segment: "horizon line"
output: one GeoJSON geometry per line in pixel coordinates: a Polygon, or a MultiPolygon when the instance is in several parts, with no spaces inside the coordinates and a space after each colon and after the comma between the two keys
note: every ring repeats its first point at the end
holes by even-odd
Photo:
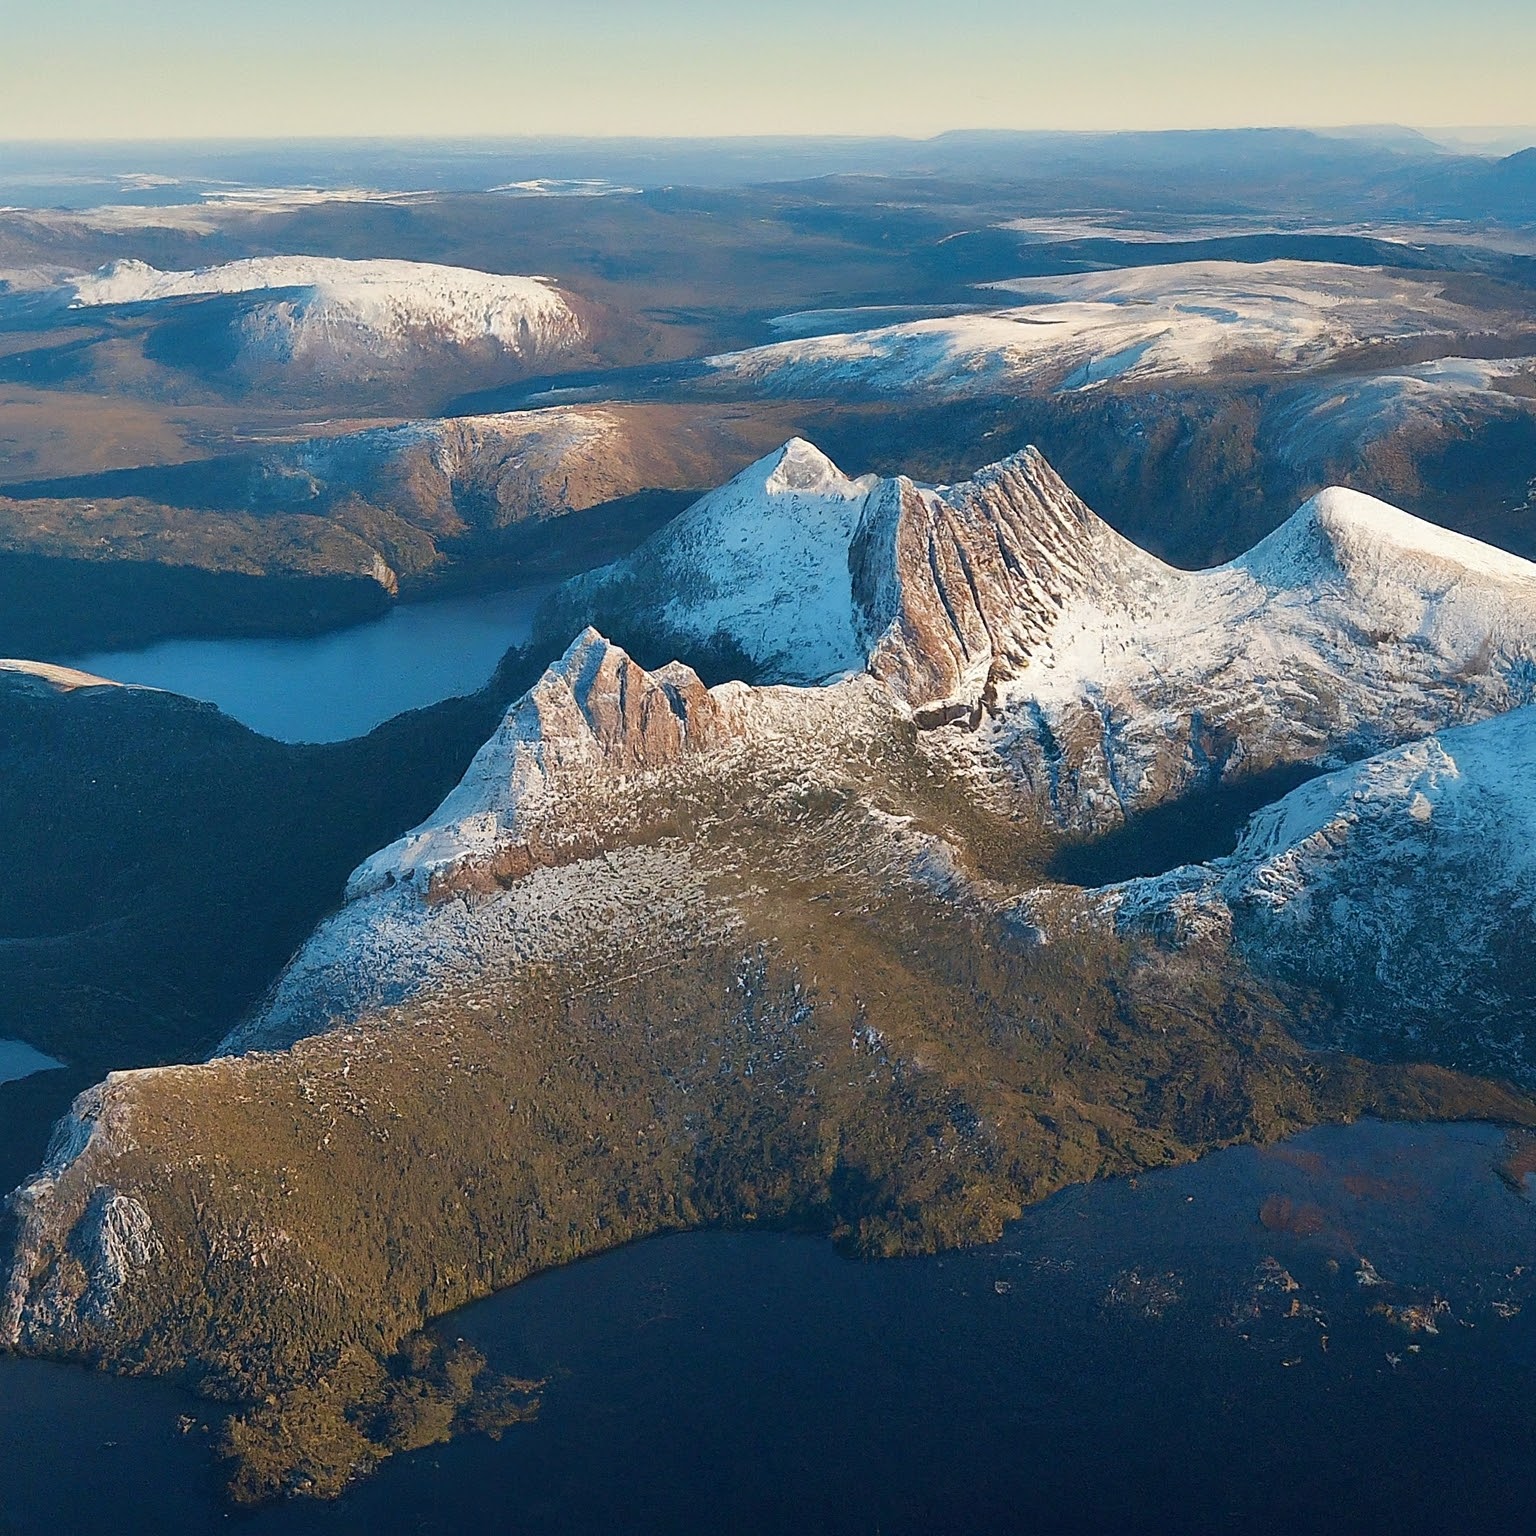
{"type": "Polygon", "coordinates": [[[577,133],[550,131],[449,131],[342,134],[302,132],[259,134],[135,134],[80,137],[0,135],[0,148],[15,146],[85,147],[129,144],[206,145],[294,143],[528,143],[545,142],[584,143],[657,142],[699,144],[764,143],[931,143],[953,136],[1092,138],[1145,137],[1223,133],[1308,133],[1320,136],[1346,132],[1393,131],[1425,135],[1435,132],[1502,134],[1536,132],[1536,123],[1414,123],[1378,120],[1365,122],[1300,123],[1296,122],[1256,122],[1163,127],[1084,128],[956,126],[925,134],[824,132],[706,133],[577,133]]]}

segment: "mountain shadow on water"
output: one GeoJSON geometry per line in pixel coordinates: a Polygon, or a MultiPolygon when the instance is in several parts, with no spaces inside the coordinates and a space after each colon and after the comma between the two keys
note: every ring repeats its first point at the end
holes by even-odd
{"type": "Polygon", "coordinates": [[[1314,764],[1292,762],[1183,797],[1134,816],[1117,829],[1099,838],[1065,844],[1055,852],[1046,871],[1054,879],[1082,887],[1095,887],[1164,873],[1184,865],[1206,862],[1233,853],[1249,816],[1323,772],[1314,764]]]}

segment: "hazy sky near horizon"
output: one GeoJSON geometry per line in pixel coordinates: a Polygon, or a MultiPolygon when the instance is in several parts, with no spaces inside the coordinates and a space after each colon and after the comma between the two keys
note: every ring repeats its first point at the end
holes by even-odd
{"type": "Polygon", "coordinates": [[[0,139],[343,135],[886,133],[923,135],[958,127],[1093,129],[1398,122],[1419,125],[1528,123],[1536,114],[1536,0],[974,0],[567,0],[536,4],[521,0],[0,0],[0,139]]]}

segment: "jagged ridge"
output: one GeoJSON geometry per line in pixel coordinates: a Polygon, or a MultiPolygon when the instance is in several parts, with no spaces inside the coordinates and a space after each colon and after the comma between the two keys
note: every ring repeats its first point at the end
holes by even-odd
{"type": "Polygon", "coordinates": [[[460,873],[471,863],[507,853],[519,830],[548,808],[553,797],[595,777],[657,771],[685,754],[719,744],[728,734],[733,707],[744,690],[737,685],[707,691],[694,672],[679,662],[649,673],[590,626],[512,709],[469,766],[461,782],[429,821],[365,862],[348,883],[349,899],[405,881],[425,890],[460,873]]]}

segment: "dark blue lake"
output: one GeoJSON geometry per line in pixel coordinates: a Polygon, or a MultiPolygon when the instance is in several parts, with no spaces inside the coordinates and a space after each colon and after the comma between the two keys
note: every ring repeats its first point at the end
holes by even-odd
{"type": "Polygon", "coordinates": [[[1270,1150],[1233,1149],[1191,1167],[1067,1191],[1028,1214],[996,1246],[924,1260],[857,1264],[813,1236],[708,1232],[647,1242],[543,1276],[447,1319],[443,1332],[472,1339],[501,1371],[548,1378],[541,1419],[496,1441],[475,1438],[396,1460],[334,1505],[289,1504],[248,1515],[221,1506],[202,1428],[180,1432],[176,1418],[201,1407],[161,1384],[121,1381],[39,1362],[0,1360],[0,1529],[8,1533],[241,1531],[253,1536],[379,1532],[848,1532],[1485,1532],[1527,1530],[1536,1500],[1536,1207],[1500,1169],[1506,1137],[1494,1128],[1363,1125],[1312,1132],[1270,1150]]]}

